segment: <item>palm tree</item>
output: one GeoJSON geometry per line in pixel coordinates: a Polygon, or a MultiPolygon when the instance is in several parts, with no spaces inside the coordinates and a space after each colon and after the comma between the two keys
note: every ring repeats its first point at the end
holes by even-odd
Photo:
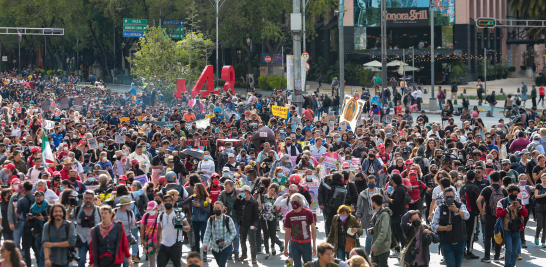
{"type": "MultiPolygon", "coordinates": [[[[518,17],[522,19],[539,20],[546,20],[546,0],[508,0],[508,4],[510,8],[515,14],[518,17]]],[[[530,28],[527,35],[535,37],[539,37],[546,34],[546,29],[540,27],[535,28],[530,28]]]]}

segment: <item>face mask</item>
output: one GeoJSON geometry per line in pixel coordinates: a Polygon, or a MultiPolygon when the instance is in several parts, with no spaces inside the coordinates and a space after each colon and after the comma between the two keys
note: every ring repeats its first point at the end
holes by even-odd
{"type": "Polygon", "coordinates": [[[463,181],[461,180],[459,180],[455,183],[458,185],[462,185],[463,183],[463,181]]]}
{"type": "Polygon", "coordinates": [[[226,148],[226,150],[225,148],[226,152],[231,152],[232,151],[231,148],[226,148]]]}
{"type": "Polygon", "coordinates": [[[525,186],[527,182],[526,180],[521,180],[520,183],[521,186],[525,186]]]}
{"type": "Polygon", "coordinates": [[[173,208],[173,204],[171,203],[166,203],[164,206],[166,210],[171,210],[173,208]]]}
{"type": "Polygon", "coordinates": [[[492,141],[487,141],[487,144],[490,145],[492,144],[492,141]]]}
{"type": "Polygon", "coordinates": [[[442,157],[442,155],[437,155],[436,157],[437,159],[441,159],[442,157]]]}
{"type": "Polygon", "coordinates": [[[68,147],[64,147],[64,150],[67,151],[68,149],[68,147]]]}
{"type": "Polygon", "coordinates": [[[245,193],[241,193],[241,198],[244,198],[242,199],[246,198],[246,194],[245,193]]]}
{"type": "Polygon", "coordinates": [[[104,144],[103,143],[99,143],[99,147],[102,148],[104,147],[104,144]]]}
{"type": "Polygon", "coordinates": [[[509,195],[510,200],[514,201],[515,200],[517,199],[517,195],[509,195]]]}
{"type": "Polygon", "coordinates": [[[220,216],[221,214],[221,210],[213,210],[213,214],[216,216],[220,216]]]}
{"type": "Polygon", "coordinates": [[[213,183],[213,185],[217,187],[219,184],[219,180],[215,180],[211,183],[213,183]]]}
{"type": "Polygon", "coordinates": [[[43,192],[45,191],[45,188],[43,187],[37,187],[37,190],[43,192]]]}
{"type": "Polygon", "coordinates": [[[520,161],[521,159],[522,158],[517,158],[517,161],[520,161]]]}
{"type": "Polygon", "coordinates": [[[430,172],[433,174],[437,174],[438,170],[431,170],[430,172]]]}
{"type": "Polygon", "coordinates": [[[419,220],[416,220],[412,221],[412,226],[416,228],[420,227],[421,225],[421,221],[419,220]]]}
{"type": "Polygon", "coordinates": [[[283,173],[278,173],[277,175],[278,177],[282,177],[283,175],[283,173]]]}
{"type": "Polygon", "coordinates": [[[155,201],[159,206],[161,203],[161,201],[159,200],[155,200],[155,201]]]}
{"type": "Polygon", "coordinates": [[[300,203],[297,201],[293,201],[292,200],[291,205],[293,209],[293,210],[297,210],[300,206],[300,203]]]}
{"type": "Polygon", "coordinates": [[[103,161],[107,161],[107,157],[103,157],[102,159],[103,161]]]}
{"type": "Polygon", "coordinates": [[[347,216],[339,216],[339,217],[341,221],[345,221],[347,218],[347,216]]]}
{"type": "Polygon", "coordinates": [[[156,210],[152,210],[148,212],[151,216],[153,216],[158,212],[156,210]]]}
{"type": "Polygon", "coordinates": [[[313,176],[314,175],[307,175],[307,180],[312,180],[313,176]]]}
{"type": "Polygon", "coordinates": [[[463,159],[463,155],[459,155],[458,157],[459,159],[463,159]]]}
{"type": "Polygon", "coordinates": [[[226,173],[223,173],[223,177],[229,177],[229,173],[228,172],[224,172],[226,173]]]}
{"type": "Polygon", "coordinates": [[[212,158],[211,157],[210,155],[205,155],[204,159],[208,160],[212,158]]]}
{"type": "Polygon", "coordinates": [[[87,179],[88,182],[93,183],[95,180],[95,178],[93,177],[91,177],[87,179]]]}
{"type": "Polygon", "coordinates": [[[291,143],[286,143],[286,146],[291,146],[293,144],[291,143]]]}
{"type": "Polygon", "coordinates": [[[369,183],[368,186],[370,189],[374,189],[376,185],[375,183],[369,183]]]}
{"type": "Polygon", "coordinates": [[[337,138],[336,141],[337,142],[341,142],[341,138],[337,138]]]}
{"type": "Polygon", "coordinates": [[[76,177],[71,177],[69,178],[72,183],[76,182],[76,177]]]}

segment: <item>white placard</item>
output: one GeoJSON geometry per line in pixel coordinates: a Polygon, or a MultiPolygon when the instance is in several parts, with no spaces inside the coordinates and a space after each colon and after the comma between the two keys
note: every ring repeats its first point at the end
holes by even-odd
{"type": "Polygon", "coordinates": [[[48,130],[53,129],[55,125],[55,122],[54,121],[46,120],[44,122],[44,128],[48,130]]]}

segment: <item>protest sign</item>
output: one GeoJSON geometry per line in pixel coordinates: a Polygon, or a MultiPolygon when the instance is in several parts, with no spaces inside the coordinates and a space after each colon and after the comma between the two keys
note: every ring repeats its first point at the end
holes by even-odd
{"type": "Polygon", "coordinates": [[[55,125],[55,122],[54,121],[46,120],[44,122],[44,128],[48,130],[51,129],[53,129],[55,125]]]}
{"type": "Polygon", "coordinates": [[[115,143],[122,144],[126,143],[125,142],[125,136],[121,135],[116,135],[115,138],[115,143]]]}
{"type": "Polygon", "coordinates": [[[69,107],[68,98],[66,97],[59,99],[59,108],[64,109],[68,109],[69,107]]]}
{"type": "Polygon", "coordinates": [[[376,124],[380,124],[380,115],[373,115],[373,123],[376,124]]]}
{"type": "Polygon", "coordinates": [[[311,153],[311,156],[317,160],[319,160],[322,155],[321,153],[311,153]]]}
{"type": "Polygon", "coordinates": [[[52,108],[51,105],[51,101],[49,100],[43,100],[39,103],[41,104],[41,108],[45,111],[50,110],[52,108]]]}
{"type": "Polygon", "coordinates": [[[392,123],[392,119],[393,115],[391,114],[389,114],[385,116],[385,121],[386,125],[390,125],[392,123]]]}
{"type": "MultiPolygon", "coordinates": [[[[356,129],[358,119],[360,118],[360,115],[366,102],[362,100],[358,99],[358,100],[353,97],[349,95],[345,95],[343,100],[343,104],[341,112],[339,119],[340,124],[346,121],[350,125],[351,129],[356,129]]],[[[341,131],[345,131],[346,127],[342,127],[341,131]]]]}
{"type": "Polygon", "coordinates": [[[89,138],[91,139],[87,139],[88,143],[90,149],[95,149],[99,147],[97,142],[96,138],[89,138]]]}
{"type": "Polygon", "coordinates": [[[335,165],[336,159],[326,156],[325,156],[322,163],[321,176],[324,177],[328,175],[330,175],[331,172],[337,169],[335,165]]]}
{"type": "Polygon", "coordinates": [[[154,184],[158,184],[157,183],[159,177],[164,175],[165,174],[163,170],[161,169],[152,169],[152,181],[154,184]]]}
{"type": "Polygon", "coordinates": [[[295,168],[296,164],[297,156],[292,156],[291,155],[290,160],[292,164],[293,168],[295,168]]]}
{"type": "Polygon", "coordinates": [[[83,98],[79,97],[75,98],[74,97],[73,104],[74,105],[83,106],[83,98]]]}
{"type": "Polygon", "coordinates": [[[286,119],[287,117],[288,109],[286,107],[278,106],[273,105],[271,110],[273,115],[276,116],[286,119]]]}
{"type": "Polygon", "coordinates": [[[147,175],[143,174],[145,175],[142,175],[134,177],[134,181],[138,181],[141,182],[142,186],[143,185],[148,182],[148,180],[147,175]]]}

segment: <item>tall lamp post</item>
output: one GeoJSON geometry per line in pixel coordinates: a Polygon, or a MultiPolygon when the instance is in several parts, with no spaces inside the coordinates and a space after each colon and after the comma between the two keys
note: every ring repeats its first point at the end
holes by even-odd
{"type": "Polygon", "coordinates": [[[415,70],[414,63],[414,46],[410,47],[410,48],[412,52],[412,86],[415,86],[414,79],[414,68],[415,70]]]}
{"type": "MultiPolygon", "coordinates": [[[[387,29],[386,22],[386,17],[387,13],[386,8],[386,0],[381,0],[381,52],[382,74],[382,80],[381,78],[382,83],[381,85],[380,92],[382,92],[384,87],[385,89],[387,85],[387,52],[386,43],[387,35],[386,37],[387,32],[386,27],[387,29]]],[[[385,101],[381,101],[381,110],[383,110],[384,102],[385,101]]]]}
{"type": "Polygon", "coordinates": [[[434,17],[435,1],[431,1],[430,3],[430,7],[431,35],[431,96],[429,102],[429,111],[435,111],[437,110],[435,94],[434,95],[435,77],[435,59],[434,50],[435,46],[434,41],[434,17]]]}

